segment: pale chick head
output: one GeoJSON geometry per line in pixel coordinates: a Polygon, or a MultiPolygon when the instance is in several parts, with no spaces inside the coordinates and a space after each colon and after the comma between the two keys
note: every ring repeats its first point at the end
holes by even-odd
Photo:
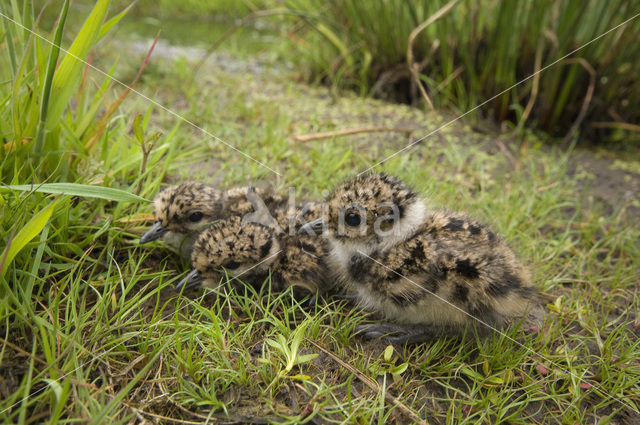
{"type": "Polygon", "coordinates": [[[330,236],[335,242],[353,246],[372,247],[384,243],[385,239],[394,239],[402,232],[407,231],[407,224],[421,221],[424,207],[418,196],[406,184],[394,177],[383,173],[362,175],[337,186],[328,199],[328,218],[326,224],[330,236]]]}
{"type": "Polygon", "coordinates": [[[218,218],[223,210],[223,198],[220,191],[204,184],[193,182],[187,182],[175,186],[167,187],[154,198],[154,209],[155,221],[168,230],[177,233],[187,233],[200,230],[204,223],[208,223],[218,218]]]}

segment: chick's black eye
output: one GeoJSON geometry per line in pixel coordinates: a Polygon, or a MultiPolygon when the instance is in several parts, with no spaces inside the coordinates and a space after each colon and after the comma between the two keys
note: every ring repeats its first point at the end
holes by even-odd
{"type": "Polygon", "coordinates": [[[237,269],[240,265],[241,264],[235,261],[232,261],[225,265],[225,268],[230,269],[230,270],[237,269]]]}
{"type": "Polygon", "coordinates": [[[345,223],[350,226],[358,226],[361,222],[361,218],[358,214],[352,213],[348,213],[345,217],[345,223]]]}
{"type": "Polygon", "coordinates": [[[203,213],[201,212],[194,212],[189,216],[189,220],[192,222],[197,222],[201,220],[203,216],[203,213]]]}

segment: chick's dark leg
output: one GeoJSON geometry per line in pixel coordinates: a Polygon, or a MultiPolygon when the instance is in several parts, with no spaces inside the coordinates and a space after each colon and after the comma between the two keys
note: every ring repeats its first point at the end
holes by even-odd
{"type": "Polygon", "coordinates": [[[371,323],[357,326],[354,333],[370,339],[379,338],[395,344],[416,343],[427,341],[438,337],[456,335],[455,331],[447,327],[439,327],[437,326],[431,327],[424,325],[404,325],[388,323],[371,323]]]}
{"type": "Polygon", "coordinates": [[[380,335],[388,334],[392,333],[405,332],[407,327],[406,325],[401,325],[389,323],[368,323],[357,326],[354,331],[355,334],[361,334],[367,337],[370,337],[369,334],[380,333],[380,335]]]}

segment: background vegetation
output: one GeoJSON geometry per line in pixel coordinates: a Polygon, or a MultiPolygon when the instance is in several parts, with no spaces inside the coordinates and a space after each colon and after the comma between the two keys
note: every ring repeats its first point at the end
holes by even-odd
{"type": "MultiPolygon", "coordinates": [[[[640,47],[634,41],[640,34],[640,21],[635,19],[591,43],[595,39],[640,12],[640,0],[587,1],[575,0],[520,2],[516,0],[496,1],[455,0],[451,1],[355,0],[268,0],[235,2],[191,0],[187,2],[164,2],[155,15],[207,20],[231,16],[251,18],[237,24],[271,26],[286,43],[275,48],[285,59],[293,62],[307,81],[324,83],[336,89],[352,90],[359,94],[452,111],[458,115],[483,104],[474,117],[512,124],[520,129],[525,125],[571,141],[580,130],[581,141],[594,143],[621,142],[637,146],[639,139],[640,60],[640,47]],[[563,58],[578,49],[577,54],[563,58]]],[[[142,0],[139,10],[147,13],[153,7],[142,0]]]]}
{"type": "MultiPolygon", "coordinates": [[[[588,42],[640,12],[640,1],[618,0],[609,2],[572,0],[521,2],[516,0],[498,1],[428,1],[376,0],[368,2],[353,0],[288,0],[282,3],[300,16],[305,28],[296,32],[297,49],[292,56],[301,67],[308,68],[311,79],[354,90],[360,93],[416,103],[424,101],[416,85],[422,84],[435,108],[447,107],[459,112],[465,112],[490,99],[481,111],[499,122],[507,120],[520,125],[525,123],[555,135],[565,135],[573,124],[581,127],[593,141],[608,137],[616,141],[629,137],[629,133],[610,131],[614,129],[630,129],[626,124],[639,123],[640,73],[640,46],[632,41],[640,35],[640,20],[635,19],[593,43],[588,42]],[[577,54],[546,69],[549,65],[579,48],[577,54]],[[506,90],[544,68],[544,72],[512,89],[506,90]],[[424,27],[445,5],[451,6],[436,20],[424,27]],[[416,78],[411,77],[413,67],[416,78]]],[[[635,124],[631,136],[636,140],[640,129],[635,124]]]]}
{"type": "MultiPolygon", "coordinates": [[[[304,4],[284,4],[299,11],[284,19],[286,37],[229,41],[226,52],[251,43],[253,59],[243,62],[216,52],[193,79],[194,62],[159,44],[148,58],[149,43],[141,49],[119,28],[142,23],[126,20],[140,13],[102,0],[88,5],[78,2],[66,13],[63,2],[51,3],[41,19],[39,5],[15,0],[1,3],[0,62],[0,373],[0,418],[6,423],[141,422],[211,423],[217,421],[307,423],[419,423],[422,417],[434,423],[631,423],[638,418],[640,364],[638,278],[640,259],[637,197],[620,198],[611,204],[602,203],[594,189],[600,182],[583,156],[548,148],[526,129],[514,140],[476,135],[463,124],[451,126],[406,154],[395,156],[382,166],[429,196],[433,205],[465,210],[493,224],[531,266],[550,318],[541,329],[510,329],[507,337],[444,339],[409,347],[393,347],[352,336],[353,328],[367,318],[343,301],[327,299],[310,311],[287,294],[270,294],[268,282],[259,293],[240,285],[179,295],[171,289],[188,267],[162,245],[141,248],[136,242],[149,223],[149,200],[165,182],[194,178],[224,186],[267,180],[280,189],[295,185],[300,197],[320,198],[323,191],[407,144],[404,134],[367,134],[302,143],[293,135],[348,127],[411,125],[416,135],[426,134],[447,120],[438,114],[352,96],[332,97],[329,92],[297,84],[279,60],[301,56],[291,45],[332,51],[338,23],[319,32],[318,10],[304,4]],[[162,107],[170,109],[280,172],[279,176],[240,155],[162,107]],[[61,41],[68,54],[30,32],[31,28],[48,40],[61,41]],[[134,85],[136,92],[128,91],[109,77],[134,85]],[[267,52],[270,42],[281,59],[267,52]]],[[[331,77],[350,89],[365,87],[346,70],[331,77]]],[[[284,5],[245,3],[239,7],[257,10],[284,5]]],[[[200,3],[199,14],[230,3],[200,3]]],[[[617,162],[625,170],[639,169],[636,162],[617,162]]],[[[172,16],[171,2],[162,3],[163,16],[172,16]]],[[[346,43],[355,60],[365,53],[346,43]]],[[[453,9],[437,23],[461,16],[453,9]]],[[[282,36],[277,19],[271,34],[282,36]]],[[[620,173],[620,178],[637,178],[635,173],[620,173]]],[[[429,92],[435,83],[423,76],[429,92]]]]}

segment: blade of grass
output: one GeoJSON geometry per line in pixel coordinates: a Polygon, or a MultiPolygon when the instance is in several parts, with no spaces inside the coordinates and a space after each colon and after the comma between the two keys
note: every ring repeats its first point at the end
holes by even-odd
{"type": "Polygon", "coordinates": [[[35,369],[35,364],[36,352],[38,345],[36,336],[34,335],[33,339],[32,350],[31,354],[24,384],[23,396],[20,403],[19,414],[19,418],[18,423],[25,423],[27,413],[27,409],[29,404],[29,394],[31,390],[32,382],[33,377],[35,369]]]}
{"type": "MultiPolygon", "coordinates": [[[[2,21],[5,32],[5,39],[7,46],[7,51],[11,64],[12,74],[14,77],[17,69],[17,61],[15,49],[15,46],[13,42],[13,34],[11,28],[13,24],[3,17],[2,21]]],[[[0,8],[0,12],[1,10],[4,14],[4,8],[0,8]]]]}
{"type": "Polygon", "coordinates": [[[120,189],[101,186],[79,184],[73,183],[50,183],[37,186],[31,185],[20,185],[0,186],[0,190],[10,190],[36,192],[55,194],[60,194],[84,197],[96,198],[120,202],[148,202],[147,199],[120,189]]]}
{"type": "Polygon", "coordinates": [[[102,26],[98,35],[98,41],[111,30],[132,8],[136,4],[138,0],[135,0],[130,4],[122,11],[115,16],[106,21],[102,26]]]}
{"type": "Polygon", "coordinates": [[[47,130],[51,130],[56,127],[73,93],[75,88],[80,81],[80,75],[85,64],[84,63],[98,38],[99,33],[106,15],[109,4],[109,0],[99,0],[88,17],[59,66],[53,77],[51,91],[51,96],[53,100],[48,109],[45,128],[47,130]]]}
{"type": "Polygon", "coordinates": [[[26,244],[30,242],[36,235],[40,233],[48,221],[52,214],[58,201],[59,200],[55,200],[41,210],[16,234],[11,243],[6,246],[3,255],[5,259],[0,272],[0,276],[3,276],[9,265],[20,250],[22,250],[26,244]]]}
{"type": "Polygon", "coordinates": [[[39,153],[43,151],[44,138],[46,130],[45,125],[47,121],[47,114],[48,108],[56,66],[58,60],[61,40],[69,5],[69,0],[65,0],[61,11],[59,17],[55,32],[54,40],[50,51],[41,98],[39,119],[36,133],[35,152],[39,153]]]}
{"type": "Polygon", "coordinates": [[[41,264],[42,258],[44,252],[45,244],[47,240],[49,232],[50,225],[47,223],[44,228],[40,235],[40,242],[36,251],[32,266],[30,275],[27,280],[26,285],[22,286],[21,289],[23,292],[22,299],[26,300],[30,300],[32,294],[34,282],[41,264]]]}

